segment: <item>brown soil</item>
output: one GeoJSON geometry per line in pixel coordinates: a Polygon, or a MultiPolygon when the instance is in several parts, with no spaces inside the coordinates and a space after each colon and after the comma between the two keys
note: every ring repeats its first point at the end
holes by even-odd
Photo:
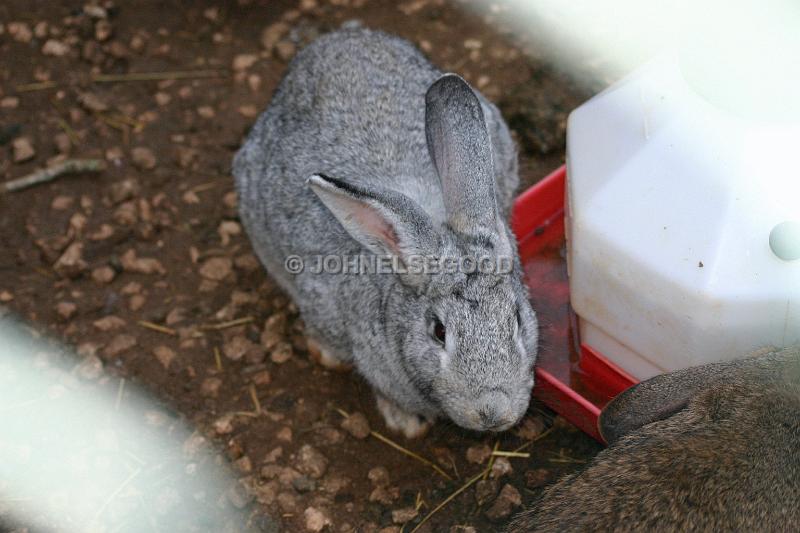
{"type": "Polygon", "coordinates": [[[151,1],[107,3],[107,20],[84,13],[83,2],[7,0],[0,7],[0,179],[13,179],[64,156],[105,159],[109,169],[96,175],[80,174],[0,198],[0,303],[45,333],[78,348],[84,358],[97,353],[108,372],[139,383],[216,441],[239,470],[242,482],[253,496],[252,516],[270,515],[291,532],[314,525],[315,509],[330,520],[329,531],[406,531],[486,465],[485,447],[513,450],[528,443],[529,457],[497,461],[489,480],[467,490],[434,515],[419,531],[493,531],[509,521],[518,491],[524,506],[534,500],[546,483],[577,468],[600,449],[596,443],[535,402],[522,428],[499,436],[472,434],[442,422],[420,441],[407,441],[388,432],[376,411],[368,386],[354,373],[333,374],[310,361],[297,311],[258,265],[238,223],[229,162],[251,123],[266,105],[292,53],[310,39],[351,19],[412,39],[444,70],[459,72],[501,106],[526,149],[520,154],[526,187],[562,163],[565,113],[587,97],[525,44],[494,24],[492,13],[466,13],[459,4],[440,1],[337,0],[200,2],[151,1]],[[364,413],[372,430],[437,463],[452,479],[446,478],[374,437],[356,438],[360,428],[343,428],[341,411],[364,413]],[[221,77],[92,83],[91,73],[169,72],[214,69],[221,77]],[[250,321],[221,329],[200,328],[242,318],[250,321]],[[256,410],[251,389],[262,408],[258,417],[230,413],[256,410]],[[277,37],[262,47],[262,31],[270,26],[277,37]],[[168,328],[169,334],[141,324],[142,320],[168,328]],[[534,443],[529,442],[554,423],[553,429],[534,443]]]}

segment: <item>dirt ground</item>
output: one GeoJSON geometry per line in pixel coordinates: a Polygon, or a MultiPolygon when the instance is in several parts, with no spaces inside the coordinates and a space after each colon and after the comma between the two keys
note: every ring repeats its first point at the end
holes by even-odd
{"type": "Polygon", "coordinates": [[[566,112],[589,96],[543,60],[542,52],[497,24],[508,12],[503,2],[484,3],[478,11],[466,12],[462,4],[431,0],[157,1],[83,3],[6,0],[0,8],[0,179],[10,180],[67,157],[101,159],[107,170],[66,177],[23,191],[0,196],[0,303],[42,332],[75,347],[82,358],[147,389],[217,443],[238,471],[245,494],[239,502],[265,530],[409,531],[457,489],[488,466],[491,448],[528,451],[530,457],[497,458],[488,476],[445,504],[418,531],[493,531],[503,528],[515,511],[535,500],[545,484],[585,464],[600,446],[535,401],[521,427],[498,436],[473,434],[441,422],[422,440],[408,441],[384,428],[367,385],[355,374],[334,374],[310,362],[296,310],[260,267],[238,222],[230,161],[257,114],[265,107],[292,54],[307,41],[352,19],[410,38],[444,70],[459,72],[501,106],[521,145],[522,181],[526,187],[562,163],[566,112]],[[434,463],[445,475],[385,443],[383,435],[434,463]],[[163,80],[144,80],[128,74],[162,72],[163,80]],[[97,79],[98,74],[123,76],[97,79]]]}

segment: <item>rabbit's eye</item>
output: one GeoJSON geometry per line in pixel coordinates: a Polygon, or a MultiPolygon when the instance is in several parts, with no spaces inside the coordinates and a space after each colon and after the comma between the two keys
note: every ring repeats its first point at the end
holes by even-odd
{"type": "Polygon", "coordinates": [[[446,338],[446,328],[438,318],[434,318],[432,323],[431,334],[434,339],[440,343],[444,345],[446,338]]]}

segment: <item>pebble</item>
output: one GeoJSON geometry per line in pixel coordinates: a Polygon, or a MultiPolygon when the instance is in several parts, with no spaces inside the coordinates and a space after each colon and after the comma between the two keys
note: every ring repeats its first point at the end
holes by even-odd
{"type": "Polygon", "coordinates": [[[413,507],[407,507],[399,509],[391,511],[392,521],[396,524],[404,524],[413,520],[419,515],[419,511],[413,507]]]}
{"type": "Polygon", "coordinates": [[[276,313],[268,318],[265,322],[263,330],[260,337],[261,344],[265,349],[269,350],[276,346],[283,338],[285,334],[285,330],[287,322],[287,317],[285,313],[276,313]]]}
{"type": "Polygon", "coordinates": [[[277,364],[282,364],[286,362],[291,358],[293,354],[293,350],[291,344],[287,342],[281,341],[270,351],[270,360],[277,364]]]}
{"type": "Polygon", "coordinates": [[[134,178],[126,178],[110,185],[109,190],[109,195],[111,200],[115,205],[132,199],[140,194],[141,190],[141,186],[138,180],[134,178]]]}
{"type": "Polygon", "coordinates": [[[131,158],[134,165],[141,170],[151,170],[156,166],[157,160],[153,152],[149,148],[143,147],[136,147],[131,150],[131,158]]]}
{"type": "Polygon", "coordinates": [[[324,513],[320,510],[314,507],[308,507],[304,512],[305,526],[308,531],[316,532],[320,532],[327,526],[332,525],[331,519],[324,513]]]}
{"type": "Polygon", "coordinates": [[[296,46],[290,41],[286,40],[282,40],[277,43],[274,48],[275,53],[278,58],[287,63],[294,55],[296,51],[296,46]]]}
{"type": "Polygon", "coordinates": [[[246,118],[255,118],[258,114],[258,109],[255,105],[249,104],[239,106],[238,110],[239,114],[246,118]]]}
{"type": "Polygon", "coordinates": [[[515,508],[521,506],[522,500],[519,491],[510,484],[505,484],[501,490],[497,498],[491,507],[485,511],[485,515],[492,521],[498,521],[507,518],[515,508]]]}
{"type": "Polygon", "coordinates": [[[216,113],[213,107],[208,105],[204,106],[197,107],[197,112],[199,116],[206,119],[210,119],[214,117],[216,113]]]}
{"type": "Polygon", "coordinates": [[[145,274],[151,274],[155,273],[162,274],[166,274],[166,271],[159,260],[152,258],[138,258],[135,249],[130,249],[120,257],[120,262],[124,270],[131,272],[145,274]]]}
{"type": "Polygon", "coordinates": [[[45,55],[59,57],[66,55],[70,51],[70,47],[63,42],[55,39],[48,39],[44,44],[42,48],[42,53],[45,55]]]}
{"type": "Polygon", "coordinates": [[[280,445],[266,454],[264,458],[263,462],[268,464],[275,463],[278,459],[282,457],[283,453],[283,449],[280,445]]]}
{"type": "Polygon", "coordinates": [[[242,509],[246,507],[254,498],[254,496],[243,483],[237,482],[236,481],[226,493],[226,497],[235,508],[242,509]]]}
{"type": "Polygon", "coordinates": [[[550,472],[544,468],[538,468],[536,469],[525,471],[525,479],[526,487],[532,489],[540,487],[546,484],[550,477],[550,472]]]}
{"type": "Polygon", "coordinates": [[[367,476],[369,480],[374,487],[384,487],[389,485],[390,480],[388,471],[385,467],[381,466],[377,466],[370,469],[367,476]]]}
{"type": "Polygon", "coordinates": [[[222,281],[232,273],[233,263],[231,259],[226,257],[213,257],[204,261],[199,270],[199,274],[204,278],[214,281],[222,281]]]}
{"type": "Polygon", "coordinates": [[[254,54],[239,54],[234,57],[232,64],[232,69],[235,71],[243,71],[249,68],[255,64],[259,59],[258,55],[254,54]]]}
{"type": "Polygon", "coordinates": [[[288,492],[282,492],[278,494],[276,499],[279,506],[282,511],[287,514],[294,514],[298,509],[297,497],[292,494],[288,492]]]}
{"type": "Polygon", "coordinates": [[[10,291],[6,290],[2,290],[1,292],[0,290],[0,302],[5,303],[11,302],[14,298],[14,296],[10,291]]]}
{"type": "Polygon", "coordinates": [[[488,445],[484,444],[480,444],[469,447],[466,452],[466,457],[469,462],[477,464],[482,464],[491,457],[492,451],[488,445]]]}
{"type": "Polygon", "coordinates": [[[137,343],[136,338],[128,334],[119,334],[111,340],[104,350],[104,354],[110,357],[114,357],[134,347],[137,343]]]}
{"type": "Polygon", "coordinates": [[[95,241],[99,241],[107,239],[113,235],[114,231],[112,226],[108,224],[101,224],[98,230],[88,236],[89,240],[95,241]]]}
{"type": "Polygon", "coordinates": [[[349,434],[358,439],[366,439],[370,434],[370,427],[365,415],[359,412],[352,413],[342,421],[340,427],[349,433],[349,434]]]}
{"type": "Polygon", "coordinates": [[[177,355],[175,351],[168,347],[164,345],[160,345],[153,349],[153,352],[156,358],[162,366],[167,370],[176,357],[177,355]]]}
{"type": "Polygon", "coordinates": [[[57,150],[61,154],[69,154],[72,148],[72,142],[69,136],[65,133],[61,132],[54,135],[53,139],[57,150]]]}
{"type": "Polygon", "coordinates": [[[247,456],[243,456],[233,462],[234,468],[238,471],[245,474],[250,474],[253,469],[252,460],[247,456]]]}
{"type": "Polygon", "coordinates": [[[478,505],[481,506],[494,499],[498,492],[499,485],[496,479],[487,479],[476,482],[475,498],[478,505]]]}
{"type": "Polygon", "coordinates": [[[223,353],[228,359],[236,361],[241,359],[253,345],[253,343],[243,335],[237,335],[223,345],[223,353]]]}
{"type": "Polygon", "coordinates": [[[225,414],[214,421],[212,425],[215,432],[219,435],[227,435],[233,432],[234,427],[233,424],[233,414],[225,414]]]}
{"type": "Polygon", "coordinates": [[[33,33],[29,25],[23,22],[10,22],[7,26],[7,31],[16,42],[27,43],[31,41],[33,37],[33,33]]]}
{"type": "Polygon", "coordinates": [[[97,268],[92,271],[91,275],[93,280],[101,284],[107,284],[111,282],[116,277],[116,272],[111,267],[107,266],[103,266],[97,268]]]}
{"type": "Polygon", "coordinates": [[[169,104],[171,100],[171,96],[167,93],[159,91],[154,96],[157,105],[161,106],[165,106],[169,104]]]}
{"type": "Polygon", "coordinates": [[[9,109],[16,109],[19,105],[19,98],[15,96],[7,96],[0,99],[0,108],[9,109]]]}
{"type": "Polygon", "coordinates": [[[386,506],[390,505],[395,501],[399,499],[400,493],[399,487],[388,487],[381,486],[373,488],[368,498],[370,502],[377,502],[386,506]]]}
{"type": "Polygon", "coordinates": [[[107,41],[111,36],[113,32],[112,24],[106,19],[100,19],[95,25],[95,40],[102,42],[107,41]]]}
{"type": "Polygon", "coordinates": [[[496,457],[491,469],[490,474],[492,478],[498,479],[513,472],[513,468],[508,458],[502,457],[496,457]]]}
{"type": "Polygon", "coordinates": [[[113,315],[110,315],[94,321],[93,326],[100,331],[106,332],[121,328],[125,326],[126,324],[125,320],[113,315]]]}
{"type": "Polygon", "coordinates": [[[237,222],[228,220],[229,221],[222,221],[219,226],[217,231],[220,236],[221,242],[223,246],[228,246],[231,240],[231,236],[237,236],[242,234],[242,229],[241,225],[237,222]]]}
{"type": "Polygon", "coordinates": [[[328,467],[328,460],[324,455],[311,445],[305,444],[299,449],[297,456],[296,466],[298,470],[314,479],[319,479],[324,475],[328,467]]]}
{"type": "Polygon", "coordinates": [[[76,314],[77,310],[77,305],[72,302],[63,301],[56,304],[55,310],[61,319],[65,320],[69,320],[76,314]]]}
{"type": "Polygon", "coordinates": [[[128,309],[135,312],[139,310],[143,307],[146,302],[146,297],[140,294],[135,294],[137,295],[132,295],[129,301],[128,309]]]}
{"type": "Polygon", "coordinates": [[[217,377],[209,377],[204,379],[201,385],[201,394],[206,397],[216,398],[223,383],[221,379],[217,377]]]}
{"type": "Polygon", "coordinates": [[[292,442],[293,438],[293,434],[291,428],[287,427],[283,427],[276,433],[276,437],[279,441],[288,442],[292,442]]]}
{"type": "Polygon", "coordinates": [[[75,199],[73,196],[59,195],[54,198],[51,203],[51,209],[61,211],[69,209],[74,203],[75,199]]]}
{"type": "Polygon", "coordinates": [[[29,137],[18,137],[12,141],[12,155],[14,163],[20,163],[28,161],[35,157],[36,153],[31,140],[29,137]]]}
{"type": "Polygon", "coordinates": [[[283,22],[276,22],[267,27],[262,31],[260,39],[262,47],[269,52],[271,52],[275,46],[290,29],[289,25],[283,22]]]}
{"type": "Polygon", "coordinates": [[[53,268],[59,275],[70,278],[76,277],[89,267],[83,258],[83,243],[77,242],[73,242],[67,248],[54,264],[53,268]]]}
{"type": "Polygon", "coordinates": [[[101,359],[95,355],[89,355],[84,357],[82,361],[77,365],[76,370],[78,376],[86,380],[96,380],[103,374],[103,364],[101,359]]]}
{"type": "Polygon", "coordinates": [[[78,101],[82,107],[91,112],[103,112],[108,110],[109,106],[94,93],[85,92],[78,95],[78,101]]]}
{"type": "Polygon", "coordinates": [[[307,493],[312,491],[316,489],[316,482],[307,476],[303,475],[293,479],[291,484],[294,489],[300,493],[307,493]]]}

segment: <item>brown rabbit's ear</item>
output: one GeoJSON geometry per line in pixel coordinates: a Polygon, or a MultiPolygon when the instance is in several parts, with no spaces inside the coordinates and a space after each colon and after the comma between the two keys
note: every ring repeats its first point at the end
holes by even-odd
{"type": "Polygon", "coordinates": [[[667,419],[686,408],[693,397],[707,389],[710,384],[724,376],[728,376],[742,367],[748,365],[744,360],[726,363],[715,363],[686,369],[656,376],[631,387],[614,398],[603,410],[598,421],[599,432],[609,445],[622,437],[650,423],[667,419]]]}

